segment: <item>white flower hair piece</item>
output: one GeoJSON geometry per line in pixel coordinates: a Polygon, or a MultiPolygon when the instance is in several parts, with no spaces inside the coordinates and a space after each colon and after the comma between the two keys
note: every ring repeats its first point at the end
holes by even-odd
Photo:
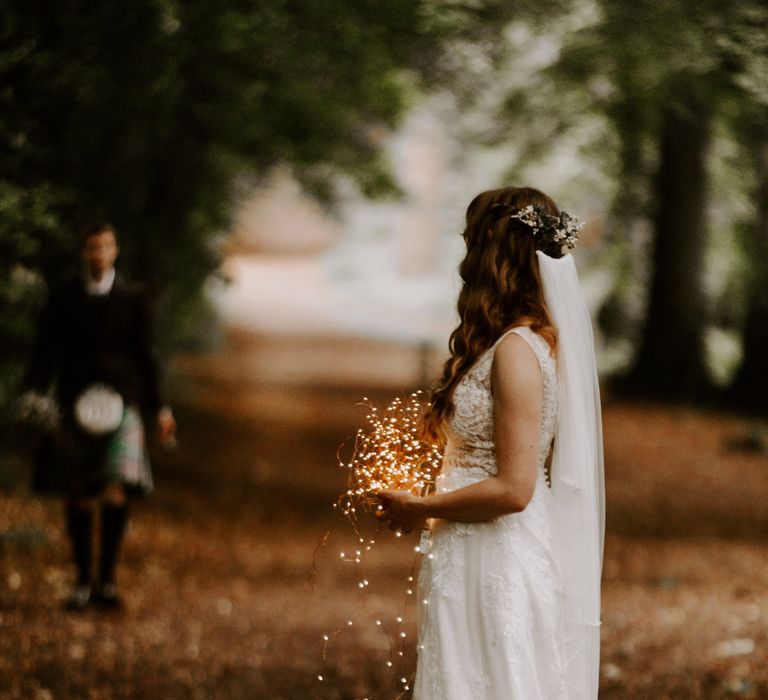
{"type": "Polygon", "coordinates": [[[516,219],[530,227],[534,236],[539,236],[547,242],[553,242],[560,245],[565,245],[569,248],[574,248],[578,240],[580,231],[584,228],[584,224],[564,211],[560,212],[559,216],[553,216],[530,204],[510,215],[510,219],[516,219]]]}

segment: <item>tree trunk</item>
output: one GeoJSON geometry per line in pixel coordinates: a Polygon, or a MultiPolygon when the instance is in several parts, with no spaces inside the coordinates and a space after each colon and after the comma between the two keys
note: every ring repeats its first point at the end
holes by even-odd
{"type": "Polygon", "coordinates": [[[639,336],[638,321],[639,308],[634,299],[638,294],[640,252],[644,248],[638,235],[647,220],[647,202],[649,171],[644,153],[645,137],[648,132],[648,101],[640,95],[632,79],[631,67],[621,64],[618,73],[618,83],[621,96],[613,105],[610,113],[611,121],[615,124],[619,140],[619,171],[617,175],[617,191],[611,206],[606,227],[606,259],[615,271],[613,289],[598,311],[598,325],[606,338],[628,340],[634,343],[639,336]]]}
{"type": "Polygon", "coordinates": [[[730,403],[742,408],[768,414],[768,370],[765,365],[768,360],[768,126],[764,121],[752,132],[749,145],[750,152],[754,154],[757,182],[754,194],[755,200],[755,218],[746,247],[750,264],[749,286],[746,319],[743,335],[743,361],[727,394],[730,403]]]}
{"type": "Polygon", "coordinates": [[[677,84],[679,101],[664,110],[660,132],[660,159],[655,183],[657,204],[654,219],[655,232],[652,259],[652,275],[646,321],[639,354],[630,376],[630,386],[638,392],[649,396],[677,400],[690,400],[701,396],[708,385],[704,357],[705,310],[702,284],[706,242],[707,147],[709,142],[711,117],[707,101],[698,97],[688,84],[677,84]]]}

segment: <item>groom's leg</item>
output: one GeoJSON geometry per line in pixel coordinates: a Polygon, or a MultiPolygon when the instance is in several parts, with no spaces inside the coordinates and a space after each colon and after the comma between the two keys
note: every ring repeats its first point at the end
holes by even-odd
{"type": "Polygon", "coordinates": [[[65,607],[72,611],[81,611],[88,605],[91,599],[92,563],[93,507],[89,499],[81,496],[70,496],[67,501],[66,508],[66,529],[70,540],[74,562],[77,570],[77,578],[74,590],[66,602],[65,607]]]}
{"type": "Polygon", "coordinates": [[[120,551],[128,519],[128,508],[125,492],[121,484],[114,483],[107,486],[104,492],[101,513],[101,551],[99,575],[102,588],[102,592],[108,592],[116,586],[116,570],[120,551]]]}

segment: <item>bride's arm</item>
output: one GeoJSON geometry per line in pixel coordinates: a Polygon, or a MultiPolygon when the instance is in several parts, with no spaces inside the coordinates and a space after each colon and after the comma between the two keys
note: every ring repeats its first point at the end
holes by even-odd
{"type": "Polygon", "coordinates": [[[497,475],[454,491],[419,498],[405,491],[384,491],[379,494],[385,509],[382,514],[394,526],[409,529],[416,527],[427,517],[467,522],[487,521],[499,516],[524,510],[532,497],[535,485],[538,460],[538,444],[542,406],[542,379],[537,359],[527,342],[518,335],[513,333],[504,338],[496,349],[491,372],[491,383],[494,405],[494,435],[498,470],[497,475]]]}

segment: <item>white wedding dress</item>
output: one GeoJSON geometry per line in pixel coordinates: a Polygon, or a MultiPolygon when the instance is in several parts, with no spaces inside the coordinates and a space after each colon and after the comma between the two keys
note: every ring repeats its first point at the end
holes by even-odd
{"type": "MultiPolygon", "coordinates": [[[[569,697],[568,669],[561,640],[566,636],[551,536],[551,494],[545,467],[555,430],[558,413],[557,367],[545,340],[525,326],[510,329],[526,340],[535,354],[541,369],[543,400],[539,439],[538,471],[534,495],[524,511],[481,523],[439,522],[433,525],[430,554],[423,556],[419,580],[419,654],[413,700],[562,700],[569,697]]],[[[459,382],[454,393],[454,414],[448,424],[448,440],[437,490],[445,493],[493,476],[497,472],[490,375],[494,354],[501,337],[459,382]]]]}

